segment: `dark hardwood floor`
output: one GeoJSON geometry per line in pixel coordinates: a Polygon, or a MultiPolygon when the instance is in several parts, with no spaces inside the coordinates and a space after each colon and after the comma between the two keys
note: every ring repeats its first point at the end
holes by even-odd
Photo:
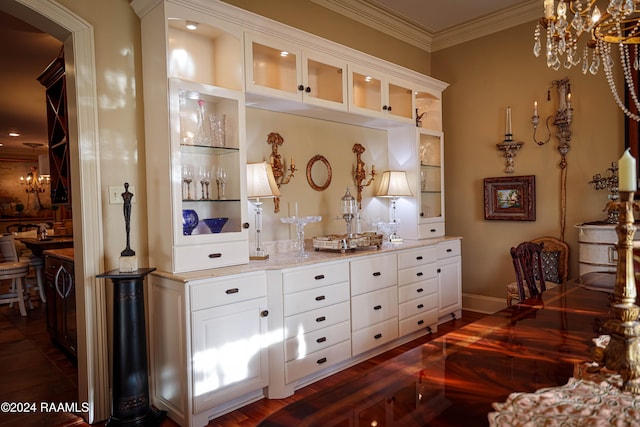
{"type": "MultiPolygon", "coordinates": [[[[55,411],[47,413],[40,412],[42,402],[77,402],[77,369],[57,347],[52,344],[46,331],[45,306],[34,298],[34,309],[24,318],[20,316],[16,307],[0,306],[0,379],[0,402],[36,403],[37,413],[0,412],[0,427],[63,426],[88,426],[75,414],[55,411]]],[[[456,319],[439,326],[438,332],[407,343],[299,390],[290,398],[274,400],[263,399],[211,421],[207,427],[244,427],[255,426],[268,416],[287,405],[327,388],[362,375],[375,366],[405,352],[484,317],[483,314],[464,311],[462,319],[456,319]]],[[[175,423],[168,419],[162,423],[162,427],[176,427],[175,423]]]]}

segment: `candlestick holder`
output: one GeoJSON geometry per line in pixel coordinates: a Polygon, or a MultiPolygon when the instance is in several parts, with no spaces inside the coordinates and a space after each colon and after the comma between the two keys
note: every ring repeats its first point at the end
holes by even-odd
{"type": "Polygon", "coordinates": [[[588,183],[593,185],[596,190],[606,189],[611,193],[608,195],[609,201],[604,209],[609,213],[605,222],[613,224],[618,223],[619,218],[618,209],[609,209],[609,205],[611,201],[616,202],[619,197],[618,193],[619,189],[618,174],[618,167],[617,162],[612,162],[611,168],[608,168],[605,176],[598,174],[594,175],[592,180],[588,183]]]}
{"type": "Polygon", "coordinates": [[[365,164],[361,157],[366,149],[361,144],[357,143],[352,146],[352,151],[356,156],[356,165],[352,173],[357,191],[357,197],[358,209],[362,209],[362,192],[363,188],[368,186],[372,183],[376,176],[375,165],[371,165],[370,177],[367,181],[367,174],[365,164]]]}
{"type": "MultiPolygon", "coordinates": [[[[287,167],[278,150],[284,143],[284,139],[279,133],[271,132],[267,138],[267,144],[271,145],[272,151],[270,158],[270,163],[278,188],[289,183],[298,169],[295,166],[295,162],[292,156],[289,166],[287,167]]],[[[280,197],[274,197],[274,213],[278,213],[280,210],[280,197]]]]}
{"type": "Polygon", "coordinates": [[[613,201],[609,203],[610,209],[618,209],[619,222],[616,227],[618,242],[617,246],[618,258],[614,291],[614,301],[611,307],[614,317],[605,323],[605,328],[610,334],[610,340],[606,347],[596,347],[592,349],[592,356],[597,365],[593,370],[597,371],[603,367],[619,373],[623,379],[622,390],[636,394],[640,394],[640,324],[638,320],[640,309],[635,303],[637,295],[633,262],[633,246],[635,230],[633,211],[639,208],[633,201],[634,192],[626,191],[619,191],[619,201],[613,201]]]}
{"type": "Polygon", "coordinates": [[[294,216],[288,217],[281,218],[281,222],[289,224],[295,224],[296,226],[298,242],[298,251],[296,255],[297,257],[304,258],[308,256],[308,254],[305,250],[304,241],[304,228],[307,224],[311,223],[320,222],[322,218],[321,216],[313,216],[301,217],[294,216]]]}

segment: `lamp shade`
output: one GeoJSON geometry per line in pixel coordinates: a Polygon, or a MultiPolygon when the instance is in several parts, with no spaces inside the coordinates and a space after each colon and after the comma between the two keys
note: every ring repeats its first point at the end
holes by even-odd
{"type": "Polygon", "coordinates": [[[384,171],[377,191],[376,196],[381,197],[389,197],[412,196],[412,194],[408,182],[405,171],[384,171]]]}
{"type": "Polygon", "coordinates": [[[264,162],[259,163],[251,163],[247,164],[247,198],[251,199],[281,197],[281,194],[278,187],[270,164],[264,162]]]}

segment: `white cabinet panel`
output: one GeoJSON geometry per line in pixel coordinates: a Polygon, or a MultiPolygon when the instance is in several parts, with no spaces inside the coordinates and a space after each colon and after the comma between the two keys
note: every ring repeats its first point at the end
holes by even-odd
{"type": "Polygon", "coordinates": [[[357,295],[397,284],[397,258],[395,254],[384,254],[351,261],[351,295],[357,295]]]}
{"type": "Polygon", "coordinates": [[[376,323],[386,320],[392,317],[396,317],[398,313],[398,300],[396,287],[391,287],[359,295],[352,298],[352,330],[355,331],[376,323]]]}
{"type": "Polygon", "coordinates": [[[348,282],[345,282],[293,294],[286,294],[284,297],[284,315],[288,316],[331,305],[349,300],[349,287],[348,282]]]}
{"type": "Polygon", "coordinates": [[[357,331],[352,334],[352,351],[354,356],[367,351],[398,338],[398,318],[396,317],[390,319],[357,331]]]}
{"type": "Polygon", "coordinates": [[[289,338],[323,328],[327,326],[349,320],[350,316],[349,301],[306,312],[301,314],[286,317],[284,320],[284,334],[285,338],[289,338]]]}

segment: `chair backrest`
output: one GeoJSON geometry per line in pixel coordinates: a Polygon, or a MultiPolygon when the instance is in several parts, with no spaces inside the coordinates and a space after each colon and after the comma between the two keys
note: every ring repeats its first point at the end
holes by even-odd
{"type": "Polygon", "coordinates": [[[565,242],[553,237],[541,237],[530,241],[534,243],[543,243],[543,270],[545,270],[545,277],[546,281],[551,281],[559,284],[563,284],[567,282],[568,278],[569,247],[565,242]]]}
{"type": "Polygon", "coordinates": [[[545,280],[542,265],[542,259],[543,243],[535,243],[527,241],[521,243],[516,247],[512,247],[510,251],[515,271],[519,294],[520,301],[524,301],[527,297],[525,293],[525,286],[529,289],[529,297],[536,296],[546,290],[545,280]],[[540,281],[536,285],[536,277],[540,281]]]}
{"type": "Polygon", "coordinates": [[[0,261],[5,262],[17,262],[18,258],[13,235],[9,233],[0,235],[0,261]]]}

